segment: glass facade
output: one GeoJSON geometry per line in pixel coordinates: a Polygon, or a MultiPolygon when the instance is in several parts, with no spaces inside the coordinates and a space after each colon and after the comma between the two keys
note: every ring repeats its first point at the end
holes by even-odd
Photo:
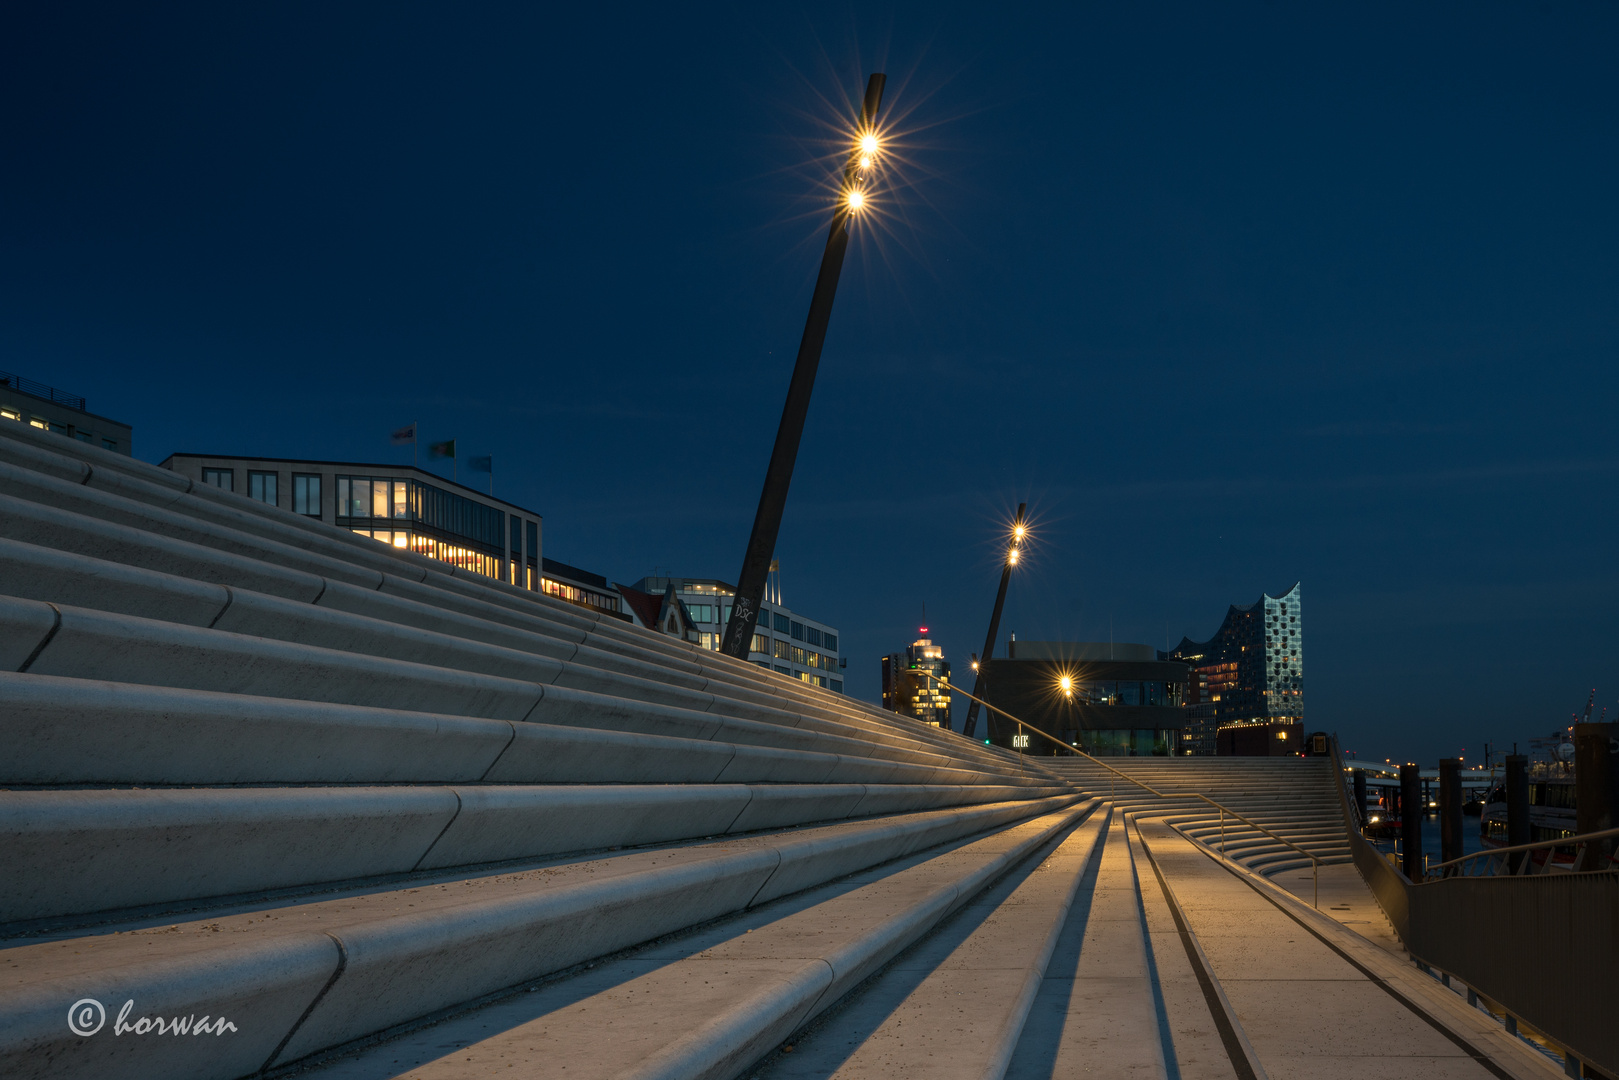
{"type": "Polygon", "coordinates": [[[1230,607],[1216,635],[1205,643],[1184,639],[1166,658],[1185,662],[1191,667],[1184,752],[1212,756],[1216,751],[1216,734],[1221,727],[1277,723],[1304,723],[1304,696],[1301,586],[1297,585],[1278,598],[1265,594],[1253,604],[1230,607]]]}
{"type": "Polygon", "coordinates": [[[577,605],[593,607],[605,611],[616,612],[620,611],[620,601],[617,596],[554,580],[542,575],[539,579],[539,591],[577,605]]]}
{"type": "Polygon", "coordinates": [[[336,479],[338,524],[354,526],[374,525],[377,519],[411,523],[416,530],[439,534],[443,539],[458,540],[482,547],[498,559],[503,555],[502,532],[506,515],[497,509],[419,481],[339,475],[336,479]]]}
{"type": "Polygon", "coordinates": [[[336,523],[357,533],[488,577],[503,578],[505,566],[501,544],[506,515],[497,509],[416,480],[347,475],[336,475],[336,523]]]}
{"type": "MultiPolygon", "coordinates": [[[[842,661],[838,653],[839,636],[835,629],[814,623],[791,612],[761,605],[750,647],[751,662],[837,693],[843,693],[842,661]]],[[[710,579],[695,580],[649,575],[635,584],[636,590],[659,595],[672,585],[692,620],[700,646],[718,651],[731,615],[733,591],[728,584],[710,579]]]]}
{"type": "Polygon", "coordinates": [[[1081,703],[1095,705],[1122,705],[1179,706],[1183,704],[1183,689],[1180,683],[1156,681],[1106,680],[1073,683],[1074,699],[1081,703]]]}
{"type": "Polygon", "coordinates": [[[1078,732],[1079,748],[1095,756],[1175,756],[1181,753],[1181,732],[1177,729],[1097,729],[1078,732]]]}

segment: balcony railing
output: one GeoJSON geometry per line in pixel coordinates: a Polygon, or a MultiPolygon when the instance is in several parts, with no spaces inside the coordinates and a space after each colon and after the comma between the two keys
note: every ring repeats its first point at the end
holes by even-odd
{"type": "Polygon", "coordinates": [[[9,387],[37,397],[81,411],[87,411],[86,400],[83,396],[69,395],[50,386],[8,372],[0,371],[0,387],[9,387]]]}

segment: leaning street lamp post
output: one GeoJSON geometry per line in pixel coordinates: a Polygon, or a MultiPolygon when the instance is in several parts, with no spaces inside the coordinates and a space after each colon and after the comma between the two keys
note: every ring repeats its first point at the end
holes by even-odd
{"type": "Polygon", "coordinates": [[[738,577],[732,612],[722,640],[721,652],[746,661],[772,558],[844,258],[848,247],[850,218],[866,208],[868,181],[876,165],[879,146],[875,122],[885,83],[884,73],[871,74],[865,93],[857,142],[848,159],[785,404],[749,541],[738,577]]]}
{"type": "Polygon", "coordinates": [[[1012,530],[1012,542],[1007,552],[984,647],[981,655],[982,659],[974,669],[976,673],[972,698],[964,724],[963,735],[970,738],[974,737],[979,707],[978,698],[982,696],[983,682],[981,665],[992,658],[998,633],[999,624],[1007,592],[1010,574],[1019,561],[1021,546],[1027,531],[1025,519],[1026,503],[1020,503],[1012,530]]]}

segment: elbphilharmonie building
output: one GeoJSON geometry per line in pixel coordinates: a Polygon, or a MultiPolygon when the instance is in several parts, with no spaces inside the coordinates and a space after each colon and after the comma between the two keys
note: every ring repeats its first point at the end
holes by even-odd
{"type": "Polygon", "coordinates": [[[1190,667],[1187,700],[1187,719],[1182,738],[1183,752],[1198,754],[1232,753],[1274,755],[1297,753],[1303,729],[1304,699],[1301,586],[1297,584],[1280,596],[1265,594],[1251,604],[1230,606],[1217,633],[1204,643],[1185,639],[1163,658],[1186,661],[1190,667]]]}

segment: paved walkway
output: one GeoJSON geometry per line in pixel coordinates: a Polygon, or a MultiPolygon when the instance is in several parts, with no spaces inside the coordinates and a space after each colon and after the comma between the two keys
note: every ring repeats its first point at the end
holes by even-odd
{"type": "Polygon", "coordinates": [[[1440,1080],[1484,1080],[1491,1077],[1556,1075],[1546,1062],[1474,1011],[1475,1023],[1465,1024],[1452,1006],[1456,997],[1410,968],[1415,981],[1392,982],[1367,963],[1374,948],[1383,963],[1391,956],[1365,939],[1312,931],[1312,918],[1299,917],[1165,826],[1145,823],[1144,835],[1266,1075],[1273,1080],[1372,1080],[1418,1076],[1440,1080]]]}

